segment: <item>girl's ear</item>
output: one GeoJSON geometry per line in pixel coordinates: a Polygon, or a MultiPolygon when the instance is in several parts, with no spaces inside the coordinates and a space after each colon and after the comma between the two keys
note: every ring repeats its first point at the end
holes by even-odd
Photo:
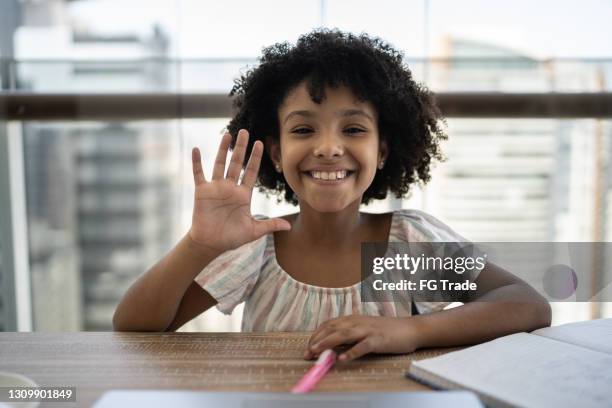
{"type": "Polygon", "coordinates": [[[269,138],[267,143],[268,147],[268,152],[272,161],[273,161],[274,167],[278,169],[280,165],[281,161],[281,155],[280,148],[279,144],[274,141],[270,140],[269,138]]]}
{"type": "Polygon", "coordinates": [[[379,161],[385,162],[388,156],[388,145],[385,139],[380,142],[379,151],[379,161]]]}

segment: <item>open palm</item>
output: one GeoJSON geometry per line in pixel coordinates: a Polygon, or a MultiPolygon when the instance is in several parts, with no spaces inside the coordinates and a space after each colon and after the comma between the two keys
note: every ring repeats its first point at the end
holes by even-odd
{"type": "Polygon", "coordinates": [[[193,241],[204,248],[218,252],[222,252],[233,249],[274,231],[287,230],[291,228],[288,222],[280,218],[264,220],[257,220],[253,218],[250,209],[253,188],[256,180],[263,152],[263,144],[260,140],[255,142],[240,184],[239,180],[248,140],[248,132],[244,129],[239,131],[235,148],[226,175],[224,176],[227,154],[230,145],[231,135],[227,133],[222,138],[214,165],[211,182],[206,180],[202,168],[200,151],[197,147],[192,150],[192,162],[195,188],[194,207],[191,227],[189,234],[193,241]]]}

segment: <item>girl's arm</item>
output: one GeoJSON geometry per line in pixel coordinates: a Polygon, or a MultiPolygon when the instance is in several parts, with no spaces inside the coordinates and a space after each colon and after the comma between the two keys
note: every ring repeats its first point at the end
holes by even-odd
{"type": "Polygon", "coordinates": [[[174,319],[166,329],[165,332],[172,332],[182,327],[183,325],[218,303],[211,295],[198,284],[196,282],[192,282],[188,288],[179,306],[174,319]]]}
{"type": "Polygon", "coordinates": [[[188,234],[162,259],[132,285],[117,307],[113,319],[114,330],[127,331],[156,331],[173,330],[215,304],[215,300],[194,282],[195,277],[215,258],[223,252],[237,248],[270,232],[291,229],[289,222],[279,218],[260,220],[253,218],[250,211],[252,192],[256,180],[263,151],[263,143],[258,141],[253,144],[252,151],[243,175],[240,179],[248,141],[248,131],[240,130],[230,164],[225,175],[226,158],[232,135],[224,134],[215,160],[211,181],[206,180],[202,169],[200,151],[195,147],[192,152],[192,164],[195,188],[192,224],[188,234]]]}
{"type": "Polygon", "coordinates": [[[433,313],[403,318],[362,316],[354,315],[329,320],[318,327],[311,337],[304,358],[315,357],[324,350],[343,344],[354,344],[354,346],[339,357],[341,361],[347,361],[371,352],[388,353],[410,353],[418,348],[433,347],[458,346],[483,342],[505,335],[522,331],[529,331],[551,325],[551,311],[549,303],[526,283],[508,272],[488,262],[475,281],[478,289],[465,301],[469,302],[458,307],[433,313]]]}
{"type": "Polygon", "coordinates": [[[501,268],[488,262],[476,280],[477,290],[473,292],[462,306],[436,313],[421,315],[414,318],[414,330],[418,335],[418,347],[430,347],[463,345],[484,342],[505,335],[517,332],[534,330],[551,324],[551,309],[549,303],[528,284],[501,268]]]}
{"type": "Polygon", "coordinates": [[[168,254],[135,282],[129,289],[122,299],[115,312],[113,319],[113,328],[117,331],[171,331],[175,330],[194,317],[218,303],[193,280],[219,253],[198,247],[187,234],[168,254]]]}

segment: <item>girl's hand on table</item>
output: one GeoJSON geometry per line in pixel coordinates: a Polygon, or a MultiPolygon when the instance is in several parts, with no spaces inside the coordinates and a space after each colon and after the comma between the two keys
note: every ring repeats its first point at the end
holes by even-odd
{"type": "Polygon", "coordinates": [[[208,251],[222,252],[236,248],[274,231],[287,230],[291,228],[289,222],[280,218],[257,220],[253,218],[250,211],[252,192],[257,176],[263,152],[263,144],[260,140],[254,143],[250,157],[240,184],[239,180],[248,141],[248,132],[242,128],[238,134],[236,143],[226,175],[224,175],[227,154],[232,136],[227,132],[222,139],[217,153],[211,181],[206,181],[202,167],[199,148],[192,149],[192,163],[195,187],[194,207],[191,227],[188,236],[198,246],[208,251]]]}
{"type": "Polygon", "coordinates": [[[417,331],[412,318],[400,318],[354,315],[350,315],[329,320],[319,326],[310,337],[304,357],[306,359],[316,358],[324,350],[348,344],[353,346],[339,354],[338,361],[349,361],[370,353],[411,353],[418,347],[417,331]]]}

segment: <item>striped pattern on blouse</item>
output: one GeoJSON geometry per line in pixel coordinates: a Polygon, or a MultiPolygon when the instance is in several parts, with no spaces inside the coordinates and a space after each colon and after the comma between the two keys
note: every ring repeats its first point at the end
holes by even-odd
{"type": "MultiPolygon", "coordinates": [[[[205,267],[194,280],[218,301],[217,309],[229,315],[238,304],[245,302],[241,331],[311,331],[325,321],[336,317],[354,314],[375,316],[400,317],[410,316],[412,301],[410,297],[392,302],[361,302],[359,283],[349,287],[337,288],[324,288],[297,281],[281,268],[276,259],[273,234],[268,234],[259,239],[222,254],[205,267]]],[[[389,242],[462,242],[466,240],[436,218],[419,210],[397,210],[392,215],[389,242]]],[[[448,302],[415,302],[419,313],[427,313],[443,309],[448,302]]],[[[465,273],[464,277],[472,281],[478,276],[478,269],[465,273]]],[[[268,217],[256,216],[261,220],[268,217]]]]}

